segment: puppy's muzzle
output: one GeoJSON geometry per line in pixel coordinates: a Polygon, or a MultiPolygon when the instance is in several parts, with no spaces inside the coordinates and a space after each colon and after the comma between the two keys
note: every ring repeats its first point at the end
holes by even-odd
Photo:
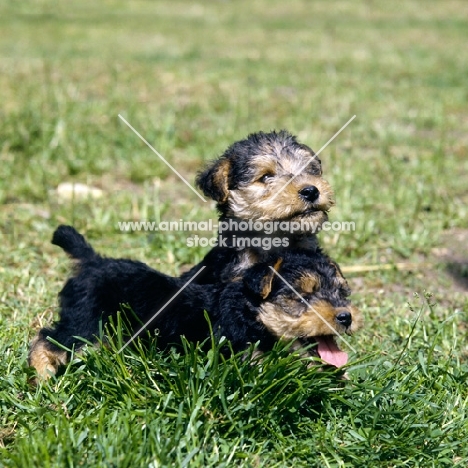
{"type": "Polygon", "coordinates": [[[320,192],[317,187],[313,186],[307,186],[299,191],[300,196],[304,199],[309,202],[315,202],[318,198],[320,194],[320,192]]]}

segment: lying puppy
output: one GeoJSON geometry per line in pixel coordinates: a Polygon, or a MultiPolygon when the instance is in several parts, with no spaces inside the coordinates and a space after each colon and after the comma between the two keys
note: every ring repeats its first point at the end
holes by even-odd
{"type": "Polygon", "coordinates": [[[311,258],[308,251],[285,252],[282,258],[271,257],[268,262],[259,263],[247,269],[243,277],[226,284],[202,286],[165,275],[140,262],[124,259],[105,258],[97,254],[79,233],[71,226],[60,226],[54,233],[52,243],[59,246],[77,261],[74,274],[66,283],[60,294],[60,317],[53,327],[40,330],[30,347],[29,362],[36,369],[39,376],[45,378],[56,373],[59,367],[69,361],[71,354],[47,339],[52,339],[68,349],[79,350],[84,344],[83,339],[95,343],[99,335],[100,321],[104,327],[120,311],[133,333],[141,329],[142,323],[148,331],[157,331],[157,346],[161,348],[178,344],[182,335],[191,341],[201,343],[210,337],[210,329],[204,315],[206,309],[215,337],[226,336],[235,352],[246,349],[250,343],[257,343],[260,351],[270,350],[278,340],[297,340],[297,347],[313,343],[318,344],[312,351],[328,364],[340,367],[346,363],[347,357],[335,344],[336,335],[353,332],[361,326],[361,314],[348,302],[349,290],[345,281],[335,264],[321,253],[311,258]]]}
{"type": "Polygon", "coordinates": [[[266,259],[272,250],[281,251],[287,248],[299,248],[313,251],[318,248],[316,234],[328,218],[327,213],[334,203],[332,189],[322,176],[321,162],[310,147],[298,142],[294,136],[284,130],[279,132],[253,134],[229,147],[222,156],[197,176],[197,185],[204,194],[217,202],[217,208],[220,214],[218,243],[199,264],[182,276],[188,280],[204,266],[203,272],[194,280],[198,283],[209,284],[219,282],[229,282],[253,264],[266,259]],[[258,223],[262,223],[263,228],[257,229],[258,223]]]}

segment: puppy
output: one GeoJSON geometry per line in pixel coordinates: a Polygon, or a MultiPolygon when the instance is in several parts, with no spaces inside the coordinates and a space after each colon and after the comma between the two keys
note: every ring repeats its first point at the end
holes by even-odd
{"type": "Polygon", "coordinates": [[[334,203],[333,191],[322,175],[321,161],[309,147],[298,142],[294,136],[284,131],[265,133],[261,132],[249,135],[247,139],[236,142],[226,150],[224,154],[197,177],[197,184],[204,194],[217,202],[217,208],[220,214],[218,243],[201,262],[182,276],[188,279],[205,267],[195,281],[201,284],[230,281],[255,263],[265,260],[271,250],[281,251],[287,248],[299,248],[314,251],[318,249],[316,234],[328,217],[327,213],[334,203]]]}
{"type": "MultiPolygon", "coordinates": [[[[311,258],[309,251],[284,252],[283,257],[271,256],[267,262],[258,263],[246,270],[244,276],[226,284],[200,285],[165,275],[141,263],[132,260],[105,258],[96,253],[80,234],[70,226],[60,226],[53,235],[52,243],[61,247],[77,262],[73,275],[66,283],[60,294],[60,319],[51,327],[40,330],[30,346],[29,362],[36,370],[39,377],[47,378],[70,360],[70,350],[79,350],[85,341],[96,343],[102,328],[120,312],[131,333],[138,333],[142,328],[157,335],[156,343],[159,348],[180,344],[181,335],[194,342],[203,343],[210,337],[210,327],[205,317],[206,309],[215,337],[226,336],[235,352],[244,350],[252,343],[258,343],[259,351],[268,351],[279,340],[296,340],[297,347],[315,344],[311,355],[317,355],[328,364],[340,367],[346,363],[347,357],[337,346],[335,340],[340,334],[351,333],[360,328],[362,320],[360,313],[349,303],[349,289],[337,266],[321,253],[311,258]]],[[[130,342],[135,336],[128,334],[124,337],[130,342]]]]}

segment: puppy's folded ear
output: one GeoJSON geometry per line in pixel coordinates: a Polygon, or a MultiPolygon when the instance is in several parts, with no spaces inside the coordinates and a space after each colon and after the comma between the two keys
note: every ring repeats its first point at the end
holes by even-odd
{"type": "Polygon", "coordinates": [[[282,258],[278,258],[273,265],[265,263],[255,265],[247,270],[243,278],[243,282],[248,288],[251,291],[256,295],[261,297],[262,299],[266,299],[271,293],[273,281],[282,263],[282,258]]]}
{"type": "Polygon", "coordinates": [[[218,202],[224,203],[228,197],[229,184],[230,162],[228,159],[220,159],[204,171],[198,174],[196,181],[197,185],[203,192],[207,196],[218,202]]]}

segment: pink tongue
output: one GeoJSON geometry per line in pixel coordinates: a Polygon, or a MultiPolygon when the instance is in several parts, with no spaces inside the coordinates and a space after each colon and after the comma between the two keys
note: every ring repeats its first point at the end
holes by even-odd
{"type": "Polygon", "coordinates": [[[348,355],[344,352],[339,349],[334,341],[333,337],[329,336],[315,336],[314,339],[318,342],[317,351],[321,359],[328,364],[338,367],[344,366],[348,360],[348,355]]]}

